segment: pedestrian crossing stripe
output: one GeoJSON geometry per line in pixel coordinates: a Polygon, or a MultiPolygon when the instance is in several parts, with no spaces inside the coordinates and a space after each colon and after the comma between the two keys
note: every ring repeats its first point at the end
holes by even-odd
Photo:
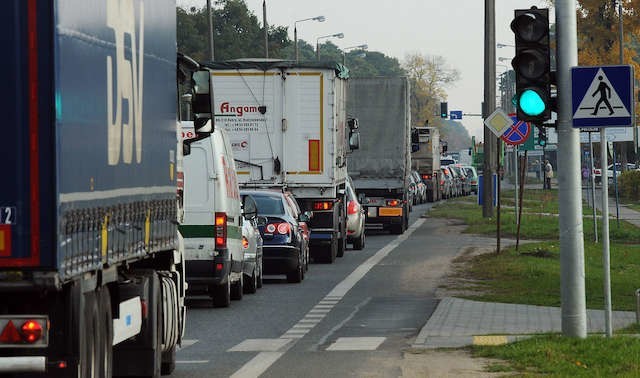
{"type": "Polygon", "coordinates": [[[602,68],[599,68],[573,116],[574,119],[585,118],[589,119],[600,118],[623,117],[631,117],[630,113],[620,98],[614,87],[604,72],[602,68]]]}

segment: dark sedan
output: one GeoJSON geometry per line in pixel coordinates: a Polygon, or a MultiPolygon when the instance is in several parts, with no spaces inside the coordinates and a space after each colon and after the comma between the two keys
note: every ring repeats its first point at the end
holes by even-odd
{"type": "Polygon", "coordinates": [[[302,214],[296,219],[296,213],[282,191],[268,189],[270,190],[242,190],[240,195],[251,195],[256,202],[259,216],[266,218],[266,222],[261,222],[258,226],[263,239],[263,262],[264,274],[285,274],[289,282],[301,282],[304,277],[304,251],[305,243],[300,222],[308,222],[308,215],[302,214]]]}

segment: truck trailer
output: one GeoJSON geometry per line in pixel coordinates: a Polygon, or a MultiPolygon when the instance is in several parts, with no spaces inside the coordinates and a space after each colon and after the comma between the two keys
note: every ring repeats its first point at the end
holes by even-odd
{"type": "Polygon", "coordinates": [[[244,188],[261,188],[276,187],[289,190],[296,198],[303,212],[314,212],[310,222],[310,255],[316,261],[333,262],[336,256],[342,256],[346,247],[346,218],[345,183],[347,172],[347,154],[357,145],[357,122],[346,118],[346,86],[348,71],[341,65],[323,62],[300,63],[259,59],[240,61],[216,62],[206,64],[211,70],[216,93],[214,103],[216,125],[226,129],[230,136],[237,167],[239,185],[244,188]]]}
{"type": "Polygon", "coordinates": [[[442,196],[440,183],[441,179],[440,164],[440,157],[441,153],[439,131],[436,127],[412,127],[412,149],[411,158],[412,168],[418,172],[426,186],[427,190],[427,201],[432,202],[440,200],[442,196]]]}
{"type": "MultiPolygon", "coordinates": [[[[181,148],[177,135],[178,86],[192,86],[191,73],[199,71],[196,63],[176,54],[176,2],[171,0],[12,0],[5,2],[0,18],[8,58],[0,61],[1,96],[5,111],[4,146],[0,151],[5,175],[0,191],[0,374],[31,373],[49,377],[109,377],[113,375],[158,376],[172,371],[185,324],[185,288],[182,240],[177,229],[180,213],[179,171],[181,148]]],[[[201,112],[202,104],[210,103],[210,84],[184,97],[197,101],[193,111],[201,112]]]]}
{"type": "Polygon", "coordinates": [[[410,103],[410,85],[407,77],[373,77],[371,78],[353,78],[349,80],[347,110],[349,115],[357,118],[364,133],[358,152],[351,155],[348,161],[348,171],[354,183],[357,194],[366,211],[366,220],[365,225],[366,229],[388,230],[399,235],[407,229],[411,198],[408,192],[411,166],[410,133],[411,122],[410,103]]]}

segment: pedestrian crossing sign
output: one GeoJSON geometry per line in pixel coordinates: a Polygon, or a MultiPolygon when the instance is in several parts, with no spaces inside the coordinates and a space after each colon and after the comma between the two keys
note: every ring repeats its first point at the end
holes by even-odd
{"type": "Polygon", "coordinates": [[[633,67],[628,65],[612,66],[576,67],[572,68],[572,110],[574,127],[630,127],[634,125],[635,105],[633,100],[634,86],[633,67]]]}

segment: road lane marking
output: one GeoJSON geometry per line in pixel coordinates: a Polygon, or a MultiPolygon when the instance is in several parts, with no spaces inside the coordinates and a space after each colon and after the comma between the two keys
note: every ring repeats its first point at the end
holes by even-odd
{"type": "Polygon", "coordinates": [[[210,362],[210,360],[176,360],[176,363],[179,364],[205,364],[210,362]]]}
{"type": "Polygon", "coordinates": [[[284,339],[278,338],[276,339],[247,339],[243,341],[237,345],[233,347],[228,350],[230,352],[276,352],[287,345],[291,341],[284,339]]]}
{"type": "MultiPolygon", "coordinates": [[[[333,288],[333,290],[327,294],[323,300],[337,300],[338,302],[376,265],[403,242],[424,223],[427,219],[421,218],[416,221],[406,230],[404,234],[398,236],[355,269],[351,274],[333,288]]],[[[248,362],[231,376],[233,378],[243,378],[258,377],[263,373],[281,357],[286,352],[260,352],[258,355],[248,362]]],[[[312,329],[304,329],[300,330],[291,328],[280,337],[295,340],[287,345],[287,349],[291,348],[297,340],[302,337],[301,332],[305,334],[312,329]]],[[[305,317],[311,314],[328,313],[332,309],[317,309],[313,308],[305,317]]]]}
{"type": "Polygon", "coordinates": [[[386,339],[386,337],[340,337],[332,344],[325,350],[330,351],[369,351],[376,350],[386,339]]]}

